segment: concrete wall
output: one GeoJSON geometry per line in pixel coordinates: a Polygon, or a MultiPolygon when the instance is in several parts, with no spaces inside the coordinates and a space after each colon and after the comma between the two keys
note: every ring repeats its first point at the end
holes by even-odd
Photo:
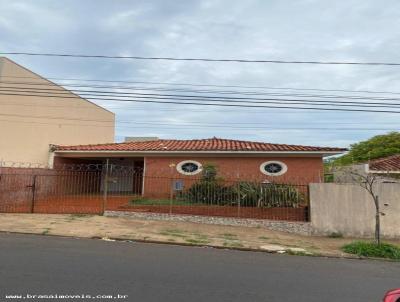
{"type": "MultiPolygon", "coordinates": [[[[373,237],[375,224],[375,208],[372,198],[365,189],[356,184],[329,184],[325,183],[317,184],[310,184],[311,222],[313,229],[316,234],[326,235],[335,232],[339,232],[346,236],[363,237],[373,237]]],[[[381,208],[385,215],[381,217],[381,229],[383,237],[392,238],[400,238],[400,183],[384,183],[377,186],[378,194],[380,197],[381,208]],[[383,205],[388,203],[388,207],[383,205]]]]}
{"type": "Polygon", "coordinates": [[[0,57],[0,161],[30,162],[34,163],[47,164],[49,156],[49,144],[55,144],[66,145],[114,142],[114,114],[95,104],[83,99],[52,83],[8,59],[0,57]],[[44,97],[50,93],[59,93],[54,97],[44,97]],[[43,93],[38,93],[39,89],[51,89],[43,93]],[[42,96],[28,96],[28,94],[44,95],[42,96]],[[11,94],[25,94],[25,96],[11,94]]]}

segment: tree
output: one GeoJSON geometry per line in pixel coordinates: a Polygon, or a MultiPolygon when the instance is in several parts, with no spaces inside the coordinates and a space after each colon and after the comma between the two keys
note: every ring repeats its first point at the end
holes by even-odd
{"type": "Polygon", "coordinates": [[[365,162],[369,160],[388,156],[400,153],[400,132],[390,132],[383,135],[378,135],[371,138],[365,141],[357,143],[351,145],[348,153],[347,154],[336,159],[333,162],[334,165],[348,165],[348,164],[365,162]]]}
{"type": "MultiPolygon", "coordinates": [[[[348,178],[345,176],[350,176],[352,182],[360,186],[367,191],[372,198],[375,208],[375,240],[376,244],[381,245],[381,231],[380,216],[386,215],[382,211],[381,213],[381,208],[380,201],[378,193],[378,184],[381,183],[385,179],[381,176],[376,174],[368,173],[363,173],[359,171],[352,168],[345,168],[341,171],[343,172],[345,182],[348,182],[348,178]]],[[[343,182],[339,177],[339,182],[343,182]]]]}

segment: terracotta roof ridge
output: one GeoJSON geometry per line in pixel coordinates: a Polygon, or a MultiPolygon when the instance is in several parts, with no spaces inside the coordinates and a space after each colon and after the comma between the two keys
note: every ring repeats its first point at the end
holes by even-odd
{"type": "Polygon", "coordinates": [[[245,143],[264,144],[272,145],[276,146],[289,147],[297,147],[316,148],[330,149],[335,148],[333,149],[347,150],[347,148],[330,147],[324,146],[317,146],[305,145],[291,144],[273,143],[269,142],[253,141],[239,140],[233,139],[217,138],[215,137],[211,139],[214,139],[228,141],[234,142],[245,143]]]}
{"type": "Polygon", "coordinates": [[[55,150],[109,150],[144,151],[201,151],[232,151],[243,152],[290,151],[312,151],[316,152],[329,151],[345,151],[345,148],[310,146],[299,145],[279,144],[263,142],[229,139],[213,137],[212,138],[194,139],[158,139],[147,141],[130,141],[115,143],[106,143],[81,145],[59,146],[55,146],[55,150]]]}

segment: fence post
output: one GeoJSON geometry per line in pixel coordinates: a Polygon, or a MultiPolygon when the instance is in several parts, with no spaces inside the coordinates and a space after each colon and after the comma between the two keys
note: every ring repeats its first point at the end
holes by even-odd
{"type": "Polygon", "coordinates": [[[174,190],[174,167],[177,166],[173,163],[172,162],[169,166],[170,168],[170,172],[171,176],[170,181],[170,201],[169,210],[169,214],[172,214],[172,210],[174,190]]]}
{"type": "Polygon", "coordinates": [[[237,213],[237,217],[240,218],[241,207],[241,203],[240,188],[240,177],[238,172],[237,174],[237,178],[236,182],[237,190],[237,202],[238,206],[237,213]]]}
{"type": "Polygon", "coordinates": [[[107,157],[106,162],[106,164],[104,177],[103,190],[102,210],[101,216],[102,214],[103,216],[106,209],[108,194],[108,183],[109,165],[109,160],[107,157]]]}
{"type": "Polygon", "coordinates": [[[36,188],[36,181],[37,175],[33,175],[32,185],[30,186],[31,188],[32,193],[31,204],[30,213],[34,213],[35,198],[36,188]]]}
{"type": "Polygon", "coordinates": [[[173,193],[174,181],[172,177],[170,180],[170,195],[169,210],[169,214],[172,214],[173,197],[173,193]]]}
{"type": "Polygon", "coordinates": [[[309,223],[311,220],[311,209],[310,192],[310,182],[307,186],[307,215],[306,219],[309,223]]]}

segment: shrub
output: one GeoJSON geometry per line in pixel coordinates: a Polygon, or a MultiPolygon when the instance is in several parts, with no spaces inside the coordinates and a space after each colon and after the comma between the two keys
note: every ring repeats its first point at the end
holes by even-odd
{"type": "Polygon", "coordinates": [[[372,257],[384,258],[400,260],[400,247],[390,244],[385,243],[377,244],[373,242],[356,241],[349,244],[344,245],[342,248],[343,251],[350,254],[354,254],[359,256],[372,257]]]}
{"type": "Polygon", "coordinates": [[[190,202],[196,203],[222,205],[226,205],[230,203],[234,200],[233,192],[231,187],[223,185],[222,180],[217,178],[217,169],[215,165],[211,163],[208,163],[203,166],[202,176],[200,180],[192,185],[189,189],[178,194],[177,198],[186,200],[190,202]]]}
{"type": "Polygon", "coordinates": [[[273,207],[298,207],[300,203],[304,201],[304,194],[300,193],[297,188],[291,185],[283,184],[278,184],[268,183],[268,184],[253,182],[240,182],[234,189],[240,197],[241,204],[244,206],[273,207]]]}
{"type": "Polygon", "coordinates": [[[262,198],[262,206],[267,207],[298,207],[300,203],[304,201],[304,194],[300,193],[297,188],[291,185],[283,184],[263,184],[262,198]]]}
{"type": "Polygon", "coordinates": [[[178,193],[177,198],[181,200],[186,200],[195,203],[223,205],[231,205],[238,204],[239,200],[241,206],[254,207],[298,207],[300,203],[304,201],[304,195],[293,185],[253,182],[244,181],[231,185],[225,185],[222,179],[217,177],[217,170],[214,164],[209,163],[203,166],[202,176],[200,180],[192,185],[189,189],[178,193]]]}
{"type": "Polygon", "coordinates": [[[210,163],[206,163],[203,167],[202,176],[202,181],[211,182],[216,181],[217,179],[217,169],[215,165],[210,163]]]}
{"type": "Polygon", "coordinates": [[[187,191],[181,192],[178,196],[179,199],[183,199],[195,203],[200,203],[222,205],[226,205],[230,203],[234,198],[232,190],[229,186],[225,186],[221,184],[217,181],[199,181],[191,186],[187,191]]]}

